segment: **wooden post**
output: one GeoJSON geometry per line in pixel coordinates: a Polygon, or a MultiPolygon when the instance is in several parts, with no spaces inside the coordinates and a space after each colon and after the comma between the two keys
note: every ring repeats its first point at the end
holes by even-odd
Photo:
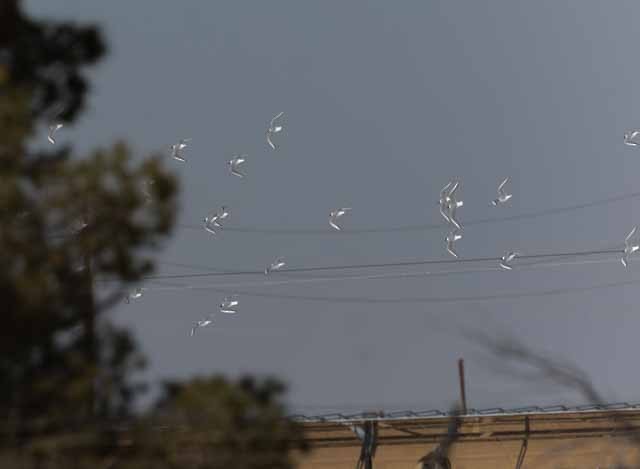
{"type": "Polygon", "coordinates": [[[462,415],[467,415],[467,406],[466,397],[465,384],[464,365],[464,361],[461,357],[458,361],[459,381],[460,389],[461,405],[462,415]]]}

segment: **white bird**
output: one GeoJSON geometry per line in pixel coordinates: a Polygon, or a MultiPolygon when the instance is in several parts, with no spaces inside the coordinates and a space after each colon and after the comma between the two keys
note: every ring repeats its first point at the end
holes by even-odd
{"type": "Polygon", "coordinates": [[[284,112],[281,112],[271,119],[269,126],[266,132],[266,136],[267,142],[272,149],[275,150],[277,146],[273,143],[272,138],[274,135],[279,133],[283,130],[283,126],[279,125],[274,125],[276,120],[283,116],[284,112]]]}
{"type": "Polygon", "coordinates": [[[201,320],[196,321],[190,332],[190,336],[194,336],[196,330],[199,328],[205,327],[210,325],[213,324],[213,315],[210,315],[208,318],[201,320]]]}
{"type": "Polygon", "coordinates": [[[218,215],[211,215],[213,216],[209,217],[208,216],[204,218],[204,227],[206,231],[213,235],[217,235],[217,233],[214,227],[218,227],[222,226],[217,222],[218,215]]]}
{"type": "Polygon", "coordinates": [[[355,433],[357,437],[360,441],[364,442],[366,436],[366,432],[364,428],[362,426],[356,425],[350,425],[349,428],[355,433]]]}
{"type": "Polygon", "coordinates": [[[506,254],[501,257],[499,264],[500,267],[505,270],[512,270],[513,268],[510,264],[516,257],[520,255],[518,252],[507,252],[506,254]]]}
{"type": "Polygon", "coordinates": [[[217,233],[216,228],[222,228],[221,221],[229,217],[230,213],[226,206],[222,206],[216,213],[210,216],[206,216],[203,220],[203,225],[206,231],[214,235],[218,234],[217,233]]]}
{"type": "Polygon", "coordinates": [[[220,312],[226,314],[235,314],[237,311],[236,307],[238,306],[239,302],[235,296],[230,297],[225,297],[221,303],[220,302],[219,308],[220,312]]]}
{"type": "Polygon", "coordinates": [[[224,220],[229,217],[230,213],[228,207],[224,206],[222,206],[216,215],[217,219],[216,222],[216,226],[221,227],[221,225],[217,222],[218,220],[220,221],[224,220]]]}
{"type": "Polygon", "coordinates": [[[637,231],[637,227],[634,227],[629,233],[625,239],[624,244],[625,244],[623,257],[621,259],[622,264],[627,268],[631,255],[640,249],[640,244],[633,244],[632,239],[637,231]]]}
{"type": "Polygon", "coordinates": [[[464,205],[463,201],[456,200],[455,193],[461,183],[458,181],[451,181],[441,189],[440,196],[438,203],[440,209],[440,213],[444,219],[455,227],[459,231],[462,227],[456,217],[456,210],[464,205]]]}
{"type": "Polygon", "coordinates": [[[457,220],[456,215],[456,210],[463,206],[463,201],[457,201],[452,198],[449,203],[448,208],[448,216],[451,223],[457,230],[463,229],[461,223],[457,220]]]}
{"type": "Polygon", "coordinates": [[[631,130],[633,131],[628,131],[624,133],[624,144],[628,146],[635,147],[639,145],[640,145],[637,141],[633,140],[640,135],[640,130],[631,130]]]}
{"type": "Polygon", "coordinates": [[[504,190],[504,186],[505,186],[511,178],[507,177],[501,183],[498,188],[498,197],[491,202],[491,206],[497,206],[505,203],[511,199],[513,195],[508,193],[504,190]]]}
{"type": "Polygon", "coordinates": [[[54,136],[56,132],[64,126],[62,123],[57,123],[49,126],[49,131],[47,139],[51,145],[56,143],[55,137],[54,136]]]}
{"type": "Polygon", "coordinates": [[[447,223],[451,223],[448,214],[448,203],[449,205],[448,191],[453,182],[451,180],[443,187],[440,193],[440,197],[438,202],[440,209],[440,213],[447,223]]]}
{"type": "Polygon", "coordinates": [[[445,237],[447,252],[457,259],[458,255],[455,250],[455,242],[459,241],[463,237],[457,230],[453,230],[445,237]]]}
{"type": "Polygon", "coordinates": [[[129,293],[125,298],[125,301],[128,305],[132,299],[138,299],[142,297],[143,296],[143,292],[142,288],[139,287],[129,293]]]}
{"type": "Polygon", "coordinates": [[[462,228],[460,224],[456,219],[456,210],[464,205],[464,201],[456,199],[456,192],[460,186],[460,181],[456,181],[449,189],[449,195],[448,193],[449,201],[449,211],[448,215],[451,222],[458,230],[462,228]]]}
{"type": "Polygon", "coordinates": [[[230,174],[234,175],[238,177],[243,178],[245,174],[239,171],[239,166],[245,163],[247,155],[234,155],[232,159],[228,161],[229,168],[230,174]]]}
{"type": "Polygon", "coordinates": [[[274,271],[277,271],[283,268],[286,264],[283,258],[278,258],[268,266],[265,270],[265,274],[268,274],[274,271]]]}
{"type": "Polygon", "coordinates": [[[76,219],[73,223],[73,231],[76,235],[80,233],[88,227],[88,223],[87,222],[84,218],[76,219]]]}
{"type": "Polygon", "coordinates": [[[182,154],[182,150],[186,148],[188,142],[192,139],[181,139],[178,143],[170,146],[171,153],[171,157],[176,160],[182,162],[186,161],[182,154]]]}
{"type": "Polygon", "coordinates": [[[330,213],[329,220],[329,225],[335,229],[336,230],[340,231],[341,227],[337,224],[338,219],[345,215],[347,212],[351,210],[351,208],[339,208],[339,209],[331,211],[330,213]]]}

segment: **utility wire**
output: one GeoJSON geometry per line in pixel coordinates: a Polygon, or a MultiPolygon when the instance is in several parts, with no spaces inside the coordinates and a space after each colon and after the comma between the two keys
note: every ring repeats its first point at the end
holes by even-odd
{"type": "MultiPolygon", "coordinates": [[[[629,286],[636,286],[640,284],[640,279],[631,281],[615,282],[595,285],[588,287],[575,287],[527,292],[520,292],[503,294],[456,297],[411,297],[389,298],[354,297],[338,297],[295,295],[263,293],[233,289],[234,293],[245,296],[282,301],[284,300],[336,304],[367,304],[371,305],[384,304],[445,304],[463,302],[474,302],[508,300],[528,297],[532,298],[550,296],[556,296],[575,293],[585,293],[593,291],[629,286]]],[[[209,287],[207,291],[228,292],[230,288],[223,288],[209,287]]]]}
{"type": "MultiPolygon", "coordinates": [[[[272,272],[270,276],[287,273],[300,273],[309,272],[350,270],[376,268],[405,267],[431,265],[449,265],[485,262],[498,262],[501,257],[478,257],[476,258],[448,259],[429,259],[410,261],[403,261],[383,263],[357,264],[326,266],[315,266],[283,269],[272,272]]],[[[145,280],[182,279],[197,278],[243,276],[264,275],[264,270],[236,270],[238,271],[215,272],[205,272],[182,274],[153,275],[141,278],[145,280]]],[[[526,260],[545,259],[567,257],[582,257],[607,254],[623,254],[623,249],[603,249],[598,250],[556,253],[544,253],[518,256],[518,259],[526,260]]],[[[101,281],[109,281],[107,278],[101,281]]]]}
{"type": "MultiPolygon", "coordinates": [[[[398,298],[399,299],[311,296],[272,294],[265,294],[236,290],[242,288],[283,286],[319,283],[337,281],[434,277],[459,274],[502,271],[497,267],[495,268],[455,270],[430,272],[407,272],[392,274],[387,274],[298,279],[274,281],[231,283],[227,284],[221,283],[206,285],[189,285],[153,287],[145,287],[146,291],[188,291],[204,290],[234,292],[241,295],[269,298],[346,303],[445,303],[463,301],[476,301],[527,296],[544,296],[573,291],[572,289],[561,289],[547,290],[540,292],[522,292],[513,294],[464,297],[398,298]]],[[[549,267],[610,263],[618,259],[604,259],[569,261],[561,262],[540,262],[517,266],[518,270],[526,270],[549,267]]],[[[593,287],[595,289],[638,283],[637,281],[600,285],[593,287]]],[[[575,291],[583,291],[581,287],[575,291]]]]}

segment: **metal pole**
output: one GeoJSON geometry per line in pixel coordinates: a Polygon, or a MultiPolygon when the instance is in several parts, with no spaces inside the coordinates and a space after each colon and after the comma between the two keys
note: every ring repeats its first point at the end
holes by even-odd
{"type": "Polygon", "coordinates": [[[458,361],[459,381],[462,412],[463,416],[467,414],[467,405],[465,387],[464,361],[461,357],[458,361]]]}

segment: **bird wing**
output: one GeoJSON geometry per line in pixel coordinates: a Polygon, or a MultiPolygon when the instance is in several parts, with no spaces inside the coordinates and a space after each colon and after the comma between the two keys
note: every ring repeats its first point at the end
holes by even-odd
{"type": "Polygon", "coordinates": [[[341,229],[335,222],[333,218],[330,218],[329,221],[330,226],[334,228],[336,230],[340,231],[341,229]]]}
{"type": "Polygon", "coordinates": [[[458,188],[460,183],[458,182],[460,181],[455,181],[451,187],[448,192],[449,197],[452,197],[458,188]]]}
{"type": "Polygon", "coordinates": [[[508,177],[504,179],[499,186],[498,189],[499,192],[502,192],[505,185],[506,185],[510,178],[508,177]]]}
{"type": "Polygon", "coordinates": [[[441,190],[440,195],[441,198],[444,198],[447,194],[447,192],[452,183],[450,180],[441,190]]]}
{"type": "Polygon", "coordinates": [[[271,119],[270,123],[270,127],[273,127],[274,122],[281,117],[284,113],[285,112],[281,112],[276,115],[276,116],[271,119]]]}
{"type": "Polygon", "coordinates": [[[49,127],[48,140],[51,144],[55,144],[56,142],[54,136],[55,133],[61,128],[62,128],[62,124],[57,124],[49,127]]]}
{"type": "Polygon", "coordinates": [[[276,149],[276,147],[272,141],[271,138],[271,132],[267,131],[266,135],[267,141],[270,147],[274,150],[276,149]]]}
{"type": "Polygon", "coordinates": [[[440,208],[440,212],[443,217],[446,221],[450,223],[451,221],[447,213],[446,212],[445,208],[441,203],[440,208]]]}
{"type": "Polygon", "coordinates": [[[630,232],[625,239],[625,243],[628,243],[629,241],[634,235],[637,229],[637,227],[634,227],[630,232]]]}
{"type": "Polygon", "coordinates": [[[450,222],[459,230],[462,228],[460,223],[455,219],[455,210],[452,210],[452,213],[450,213],[449,218],[450,222]]]}

